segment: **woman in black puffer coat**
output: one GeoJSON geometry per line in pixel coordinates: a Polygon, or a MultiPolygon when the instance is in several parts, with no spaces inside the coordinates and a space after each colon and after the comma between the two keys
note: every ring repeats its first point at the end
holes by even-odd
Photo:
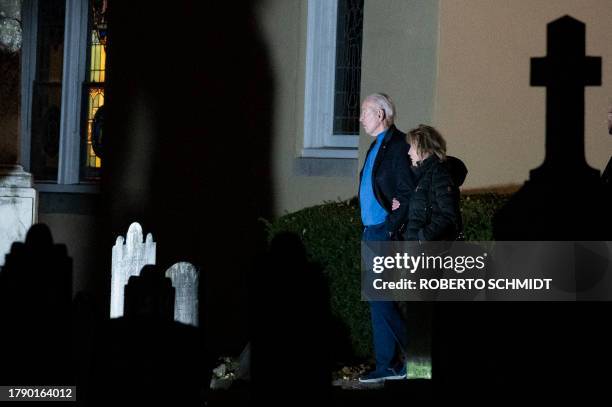
{"type": "MultiPolygon", "coordinates": [[[[410,145],[409,154],[413,164],[411,168],[415,176],[417,186],[413,192],[409,204],[408,222],[404,234],[404,240],[423,241],[456,240],[462,231],[462,223],[459,205],[459,187],[465,179],[467,172],[465,165],[459,159],[446,156],[446,142],[437,130],[432,127],[420,124],[419,127],[410,131],[407,136],[407,141],[410,145]]],[[[394,208],[399,207],[399,203],[394,201],[394,208]]]]}

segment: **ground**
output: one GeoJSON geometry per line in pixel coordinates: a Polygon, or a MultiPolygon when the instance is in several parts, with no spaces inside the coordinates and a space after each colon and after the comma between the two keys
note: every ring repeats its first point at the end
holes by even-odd
{"type": "MultiPolygon", "coordinates": [[[[346,390],[375,389],[384,387],[382,384],[362,384],[357,380],[361,375],[371,370],[373,366],[368,364],[363,363],[349,366],[344,366],[336,371],[332,372],[333,386],[346,390]]],[[[239,368],[238,358],[228,357],[219,358],[218,365],[213,371],[213,377],[211,383],[211,389],[216,390],[221,390],[228,389],[240,378],[236,376],[239,368]]],[[[427,358],[411,358],[408,363],[408,379],[431,379],[431,361],[427,358]]]]}

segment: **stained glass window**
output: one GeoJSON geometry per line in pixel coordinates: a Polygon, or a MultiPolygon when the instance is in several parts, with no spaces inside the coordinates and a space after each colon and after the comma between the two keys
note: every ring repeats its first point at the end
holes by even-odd
{"type": "Polygon", "coordinates": [[[336,45],[336,63],[334,105],[334,122],[333,129],[335,135],[359,135],[361,60],[363,21],[363,0],[338,0],[337,34],[336,45]]]}
{"type": "Polygon", "coordinates": [[[87,73],[84,88],[85,117],[82,156],[83,154],[82,178],[86,180],[99,178],[102,159],[103,110],[105,91],[107,30],[106,15],[107,0],[90,0],[89,21],[90,19],[87,73]]]}

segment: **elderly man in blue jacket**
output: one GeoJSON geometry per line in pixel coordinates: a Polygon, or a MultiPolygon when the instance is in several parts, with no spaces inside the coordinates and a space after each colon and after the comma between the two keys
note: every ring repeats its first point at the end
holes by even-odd
{"type": "MultiPolygon", "coordinates": [[[[407,222],[408,202],[414,185],[408,153],[409,146],[406,141],[406,135],[394,126],[395,106],[390,97],[381,93],[376,93],[365,98],[362,104],[360,121],[366,133],[374,139],[367,153],[364,165],[360,174],[359,197],[362,221],[364,226],[362,241],[385,241],[394,240],[400,236],[402,227],[407,222]],[[400,202],[398,210],[392,210],[393,197],[400,202]]],[[[360,378],[361,383],[374,383],[390,380],[403,379],[407,377],[405,358],[407,339],[406,326],[395,303],[391,301],[370,301],[370,305],[376,363],[376,369],[360,378]]]]}

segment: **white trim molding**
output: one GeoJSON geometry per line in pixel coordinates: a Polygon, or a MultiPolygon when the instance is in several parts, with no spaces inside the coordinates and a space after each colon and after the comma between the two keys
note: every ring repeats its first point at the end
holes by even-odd
{"type": "Polygon", "coordinates": [[[304,148],[301,156],[336,158],[357,158],[357,151],[359,144],[359,136],[333,134],[336,51],[337,18],[338,0],[308,0],[305,88],[304,131],[304,148]],[[319,155],[312,155],[316,149],[327,150],[319,155]],[[355,153],[347,154],[346,149],[354,149],[355,153]]]}
{"type": "Polygon", "coordinates": [[[26,171],[30,171],[31,137],[31,123],[33,92],[33,85],[36,75],[37,37],[38,17],[37,19],[38,5],[38,0],[24,0],[22,4],[22,28],[21,81],[21,120],[20,141],[21,148],[20,155],[20,163],[26,171]]]}
{"type": "Polygon", "coordinates": [[[61,112],[59,158],[58,167],[58,184],[78,184],[80,180],[81,118],[82,100],[83,89],[82,85],[85,78],[88,37],[87,33],[88,17],[88,0],[67,0],[66,7],[64,45],[64,59],[62,85],[62,105],[61,112]]]}

